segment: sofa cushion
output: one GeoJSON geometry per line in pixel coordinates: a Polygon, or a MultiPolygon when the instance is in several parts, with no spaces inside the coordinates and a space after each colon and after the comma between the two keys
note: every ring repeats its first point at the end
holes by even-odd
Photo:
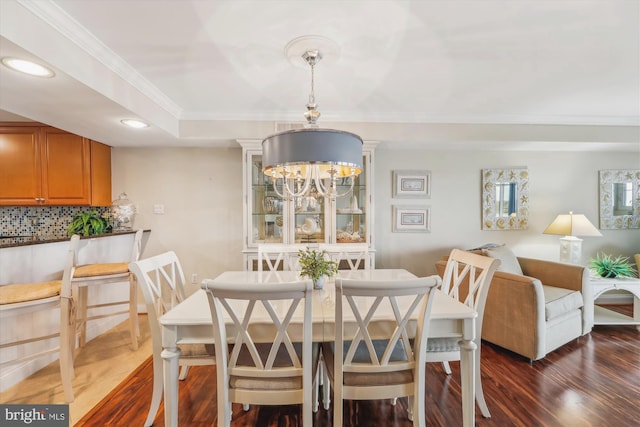
{"type": "Polygon", "coordinates": [[[499,259],[501,262],[496,270],[519,275],[524,275],[516,256],[510,248],[505,245],[496,247],[483,249],[483,254],[492,258],[499,259]]]}
{"type": "Polygon", "coordinates": [[[581,292],[563,288],[542,285],[545,301],[545,318],[547,321],[574,310],[580,309],[583,305],[583,300],[581,292]]]}

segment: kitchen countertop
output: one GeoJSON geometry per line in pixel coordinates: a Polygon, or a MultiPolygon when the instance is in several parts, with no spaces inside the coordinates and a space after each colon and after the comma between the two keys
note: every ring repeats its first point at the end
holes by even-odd
{"type": "MultiPolygon", "coordinates": [[[[17,236],[0,235],[0,248],[6,248],[22,246],[35,245],[47,243],[51,243],[67,241],[71,238],[65,235],[57,236],[46,236],[42,237],[36,236],[15,235],[17,236]]],[[[81,239],[89,239],[107,237],[130,234],[134,234],[137,230],[133,230],[129,231],[121,231],[99,235],[81,236],[81,239]]],[[[144,230],[145,232],[151,230],[144,230]]]]}

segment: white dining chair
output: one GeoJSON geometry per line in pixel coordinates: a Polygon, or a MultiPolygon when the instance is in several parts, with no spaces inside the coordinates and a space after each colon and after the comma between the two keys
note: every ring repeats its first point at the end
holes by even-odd
{"type": "Polygon", "coordinates": [[[232,403],[263,405],[279,405],[302,404],[302,426],[312,426],[312,389],[319,352],[319,346],[312,343],[312,282],[308,280],[281,283],[253,284],[222,283],[218,281],[206,280],[201,284],[207,295],[213,320],[217,369],[218,427],[229,426],[232,418],[232,403]],[[291,334],[293,329],[300,333],[300,327],[290,328],[293,317],[303,315],[302,336],[297,338],[291,334]],[[232,325],[225,325],[225,319],[230,319],[232,325]]]}
{"type": "MultiPolygon", "coordinates": [[[[135,276],[144,296],[152,341],[153,371],[153,388],[150,407],[144,426],[147,427],[152,425],[160,405],[163,389],[163,369],[161,331],[158,319],[186,298],[184,289],[185,279],[182,267],[177,256],[172,250],[152,257],[130,263],[128,268],[135,276]]],[[[185,380],[189,366],[214,365],[215,361],[212,341],[209,348],[200,342],[191,343],[182,339],[180,350],[179,364],[181,368],[179,379],[185,380]]]]}
{"type": "Polygon", "coordinates": [[[353,270],[351,271],[362,269],[367,270],[371,268],[371,261],[369,251],[368,244],[364,243],[347,243],[327,244],[319,244],[319,251],[325,250],[329,256],[333,261],[337,262],[340,269],[346,268],[348,270],[353,270]]]}
{"type": "Polygon", "coordinates": [[[334,393],[334,409],[333,422],[335,426],[343,426],[343,400],[367,400],[390,399],[407,396],[409,400],[409,417],[415,426],[425,426],[425,377],[426,367],[423,350],[428,334],[432,301],[431,292],[441,283],[438,275],[422,278],[380,281],[344,279],[338,277],[336,281],[335,326],[335,341],[323,343],[322,351],[334,393]],[[347,319],[355,322],[355,327],[344,327],[347,319]]]}
{"type": "MultiPolygon", "coordinates": [[[[477,346],[474,359],[475,375],[475,392],[476,400],[484,417],[491,417],[485,400],[481,380],[481,337],[484,309],[491,281],[494,273],[500,264],[500,260],[472,253],[458,249],[453,249],[448,258],[442,281],[442,291],[472,308],[478,313],[475,325],[475,337],[474,342],[477,346]]],[[[446,374],[452,374],[448,361],[459,361],[461,357],[459,343],[460,337],[453,336],[444,338],[432,338],[427,341],[426,362],[442,362],[446,374]]]]}
{"type": "Polygon", "coordinates": [[[266,271],[272,272],[283,271],[297,271],[301,269],[298,263],[298,252],[305,249],[307,245],[299,244],[258,244],[258,252],[257,271],[264,271],[266,266],[266,271]]]}

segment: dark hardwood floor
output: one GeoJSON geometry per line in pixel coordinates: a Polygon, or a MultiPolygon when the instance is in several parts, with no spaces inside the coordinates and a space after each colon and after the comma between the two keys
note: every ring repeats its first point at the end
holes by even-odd
{"type": "MultiPolygon", "coordinates": [[[[596,326],[590,334],[568,344],[532,364],[526,359],[487,343],[482,344],[482,379],[485,394],[492,418],[484,418],[476,409],[476,425],[481,426],[592,426],[623,427],[640,425],[640,332],[633,326],[596,326]]],[[[147,414],[151,390],[152,368],[149,359],[98,405],[78,422],[75,426],[142,426],[147,414]]],[[[186,380],[180,383],[179,426],[199,427],[216,425],[217,420],[215,376],[215,367],[192,367],[186,380]]],[[[462,426],[459,363],[452,363],[453,374],[447,377],[440,364],[429,364],[427,369],[426,416],[428,426],[462,426]]],[[[373,401],[345,402],[345,426],[392,426],[403,427],[413,425],[406,419],[406,399],[401,399],[395,407],[388,401],[373,401]]],[[[284,406],[280,407],[254,406],[246,413],[240,405],[235,405],[232,426],[300,426],[300,406],[284,406]]],[[[332,413],[321,408],[314,416],[314,426],[331,426],[332,413]]],[[[162,405],[153,426],[164,427],[162,405]]],[[[631,314],[631,306],[616,306],[616,310],[631,314]]]]}

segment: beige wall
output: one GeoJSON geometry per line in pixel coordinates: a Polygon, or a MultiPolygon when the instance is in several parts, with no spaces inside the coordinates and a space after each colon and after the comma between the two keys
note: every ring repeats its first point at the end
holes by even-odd
{"type": "MultiPolygon", "coordinates": [[[[455,247],[470,249],[486,243],[506,243],[520,256],[554,260],[559,258],[559,236],[541,234],[559,213],[583,213],[598,228],[598,169],[638,169],[640,165],[640,153],[572,152],[532,152],[512,151],[500,152],[478,151],[405,151],[382,149],[376,152],[376,232],[378,253],[376,267],[403,267],[417,274],[435,274],[434,262],[455,247]],[[528,229],[509,231],[482,231],[481,226],[481,170],[485,168],[503,168],[525,166],[529,169],[530,183],[530,212],[528,229]],[[432,171],[431,198],[422,201],[416,200],[392,199],[391,178],[393,169],[426,169],[432,171]],[[391,204],[423,204],[431,206],[431,234],[391,233],[391,204]]],[[[630,230],[601,230],[603,237],[585,237],[583,243],[583,259],[585,263],[599,251],[627,256],[640,251],[640,229],[630,230]]]]}
{"type": "MultiPolygon", "coordinates": [[[[435,273],[434,262],[454,247],[470,248],[490,242],[509,244],[518,255],[558,260],[558,236],[542,235],[543,231],[559,213],[584,213],[597,227],[598,223],[598,169],[637,169],[640,164],[640,153],[572,152],[473,151],[393,150],[381,144],[375,152],[375,197],[376,267],[381,268],[403,267],[419,275],[435,273]],[[481,169],[528,166],[530,174],[530,228],[520,231],[482,231],[480,225],[480,191],[481,169]],[[391,199],[392,171],[397,169],[426,169],[432,172],[431,199],[391,199]],[[391,213],[393,204],[404,205],[424,204],[431,207],[431,233],[391,233],[391,213]]],[[[189,283],[193,272],[198,274],[198,282],[205,277],[213,277],[225,270],[242,268],[242,149],[172,148],[113,148],[113,195],[125,190],[138,209],[134,227],[150,228],[152,232],[144,256],[153,255],[173,249],[180,257],[189,283]],[[165,215],[153,215],[153,204],[164,204],[165,215]]],[[[627,256],[640,251],[640,230],[602,230],[603,238],[585,238],[583,245],[583,258],[587,260],[599,251],[627,256]]]]}
{"type": "Polygon", "coordinates": [[[242,269],[242,170],[241,149],[171,148],[113,148],[112,153],[113,197],[125,190],[130,198],[136,205],[138,212],[133,226],[137,228],[148,228],[152,230],[143,256],[155,255],[170,250],[175,251],[180,259],[189,283],[193,272],[198,274],[198,284],[203,277],[213,277],[223,271],[231,269],[242,269]],[[164,204],[165,215],[157,215],[152,212],[155,204],[164,204]]]}

